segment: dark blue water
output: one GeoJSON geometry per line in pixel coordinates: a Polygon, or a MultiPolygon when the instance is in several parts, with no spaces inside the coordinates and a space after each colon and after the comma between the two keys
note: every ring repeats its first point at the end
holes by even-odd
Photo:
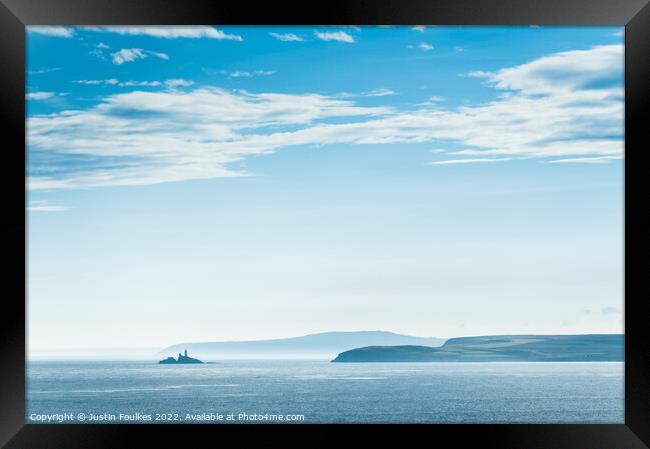
{"type": "Polygon", "coordinates": [[[96,422],[90,418],[104,418],[99,422],[180,423],[279,422],[288,419],[292,422],[329,423],[624,423],[624,363],[408,363],[336,364],[325,361],[227,361],[216,364],[176,366],[158,365],[154,362],[30,362],[28,366],[27,422],[96,422]]]}

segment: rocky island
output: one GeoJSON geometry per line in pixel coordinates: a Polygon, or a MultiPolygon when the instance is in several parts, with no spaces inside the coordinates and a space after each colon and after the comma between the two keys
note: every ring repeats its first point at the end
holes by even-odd
{"type": "Polygon", "coordinates": [[[159,360],[159,364],[201,364],[205,363],[198,359],[187,356],[187,348],[184,353],[184,355],[180,353],[178,355],[178,360],[173,357],[169,357],[160,361],[159,360]]]}
{"type": "Polygon", "coordinates": [[[357,362],[555,362],[624,361],[624,335],[616,334],[598,334],[594,335],[510,335],[452,338],[439,347],[412,345],[390,346],[370,346],[354,349],[340,353],[332,362],[352,363],[357,362]]]}

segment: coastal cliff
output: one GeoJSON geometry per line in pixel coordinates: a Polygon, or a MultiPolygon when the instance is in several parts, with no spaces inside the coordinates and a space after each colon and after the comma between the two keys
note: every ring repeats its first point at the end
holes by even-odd
{"type": "Polygon", "coordinates": [[[370,346],[349,350],[341,353],[331,362],[494,362],[553,362],[624,361],[624,336],[619,334],[600,334],[598,335],[513,335],[452,338],[440,347],[417,346],[413,345],[391,346],[370,346]]]}

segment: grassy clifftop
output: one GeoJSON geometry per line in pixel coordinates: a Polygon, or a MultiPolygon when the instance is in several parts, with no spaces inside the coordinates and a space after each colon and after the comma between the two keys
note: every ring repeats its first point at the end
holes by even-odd
{"type": "Polygon", "coordinates": [[[434,347],[410,345],[394,346],[370,346],[354,349],[340,353],[332,362],[484,362],[507,361],[624,361],[624,336],[619,334],[595,334],[593,335],[515,335],[487,336],[452,338],[440,347],[434,347]]]}

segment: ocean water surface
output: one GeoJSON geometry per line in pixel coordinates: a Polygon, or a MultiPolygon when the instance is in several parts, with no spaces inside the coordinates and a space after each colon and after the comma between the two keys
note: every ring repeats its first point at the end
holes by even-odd
{"type": "Polygon", "coordinates": [[[27,376],[27,421],[33,423],[263,423],[269,422],[314,423],[624,423],[624,364],[617,362],[569,363],[330,363],[326,361],[244,361],[234,360],[202,365],[159,365],[154,362],[73,362],[29,361],[27,376]]]}

